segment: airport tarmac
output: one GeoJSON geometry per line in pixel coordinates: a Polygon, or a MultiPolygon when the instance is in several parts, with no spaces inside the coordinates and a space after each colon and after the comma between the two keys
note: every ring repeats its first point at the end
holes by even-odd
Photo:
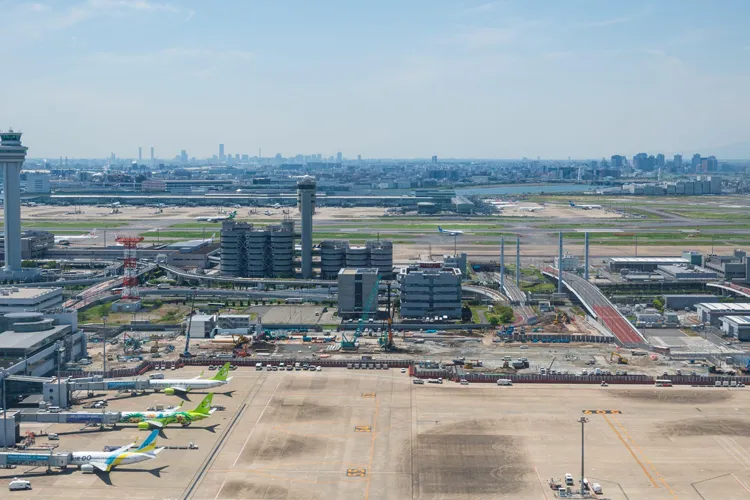
{"type": "MultiPolygon", "coordinates": [[[[232,372],[233,380],[222,389],[233,391],[231,397],[217,394],[213,400],[227,409],[187,428],[167,427],[162,444],[178,445],[197,444],[200,450],[164,450],[155,460],[113,470],[109,484],[97,475],[72,470],[47,476],[40,469],[29,473],[23,467],[0,474],[4,480],[18,476],[31,480],[34,490],[16,495],[36,498],[225,499],[554,499],[547,480],[569,473],[580,476],[580,416],[587,416],[585,477],[602,485],[607,499],[656,499],[723,500],[750,497],[750,395],[743,389],[691,388],[687,387],[518,385],[511,387],[474,384],[466,387],[454,383],[415,385],[399,370],[365,372],[331,368],[320,372],[270,372],[244,368],[232,372]]],[[[101,450],[104,445],[125,444],[146,433],[128,425],[118,431],[77,433],[75,426],[52,425],[48,430],[60,433],[60,451],[101,450]]],[[[174,397],[157,394],[111,401],[109,409],[140,409],[153,404],[179,401],[174,397]]],[[[182,378],[196,375],[199,369],[189,367],[169,375],[182,378]]],[[[197,405],[203,395],[191,394],[187,409],[197,405]]]]}

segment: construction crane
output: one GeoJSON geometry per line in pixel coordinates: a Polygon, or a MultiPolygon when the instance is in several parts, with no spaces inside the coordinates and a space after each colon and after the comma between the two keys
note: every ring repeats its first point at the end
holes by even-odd
{"type": "Polygon", "coordinates": [[[547,367],[547,372],[549,373],[556,359],[556,356],[554,356],[548,368],[547,367]]]}
{"type": "Polygon", "coordinates": [[[192,321],[193,316],[195,312],[195,300],[197,292],[193,294],[191,301],[191,309],[189,315],[188,322],[185,334],[186,340],[184,351],[180,356],[183,358],[188,358],[193,357],[189,350],[190,337],[190,333],[192,321]]]}
{"type": "Polygon", "coordinates": [[[388,286],[388,309],[387,328],[384,328],[380,336],[379,340],[379,344],[383,350],[388,351],[392,351],[395,347],[393,341],[392,321],[391,302],[391,285],[389,281],[388,286]]]}
{"type": "Polygon", "coordinates": [[[342,331],[341,348],[345,350],[353,350],[357,348],[356,343],[356,338],[360,337],[364,329],[364,325],[369,317],[370,311],[373,307],[377,310],[377,301],[380,278],[380,276],[378,275],[366,302],[363,306],[363,312],[358,321],[356,329],[353,338],[347,337],[345,331],[342,331]]]}

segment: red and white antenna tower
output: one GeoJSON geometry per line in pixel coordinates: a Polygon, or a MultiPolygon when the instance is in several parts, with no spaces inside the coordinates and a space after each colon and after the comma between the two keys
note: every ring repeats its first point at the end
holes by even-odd
{"type": "Polygon", "coordinates": [[[139,279],[137,275],[137,260],[136,253],[138,243],[142,242],[145,238],[138,236],[120,236],[116,238],[116,242],[122,244],[124,248],[124,274],[122,291],[121,295],[121,299],[138,299],[138,291],[137,287],[139,283],[139,279]]]}

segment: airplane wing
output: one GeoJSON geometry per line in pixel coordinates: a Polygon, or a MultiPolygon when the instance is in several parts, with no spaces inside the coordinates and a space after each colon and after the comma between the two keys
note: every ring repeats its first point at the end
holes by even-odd
{"type": "Polygon", "coordinates": [[[146,420],[145,423],[147,423],[150,427],[154,428],[161,429],[164,427],[164,423],[160,420],[146,420]]]}
{"type": "Polygon", "coordinates": [[[193,377],[193,380],[199,379],[203,376],[204,372],[205,371],[201,371],[200,374],[195,377],[193,377]]]}
{"type": "Polygon", "coordinates": [[[161,451],[165,449],[165,447],[161,447],[156,449],[151,452],[152,455],[156,455],[160,453],[161,451]]]}
{"type": "Polygon", "coordinates": [[[113,453],[122,453],[127,451],[133,447],[137,445],[136,441],[127,445],[125,445],[113,451],[113,453]]]}
{"type": "Polygon", "coordinates": [[[105,463],[103,462],[91,461],[87,464],[91,465],[99,470],[103,472],[109,472],[109,466],[105,463]]]}

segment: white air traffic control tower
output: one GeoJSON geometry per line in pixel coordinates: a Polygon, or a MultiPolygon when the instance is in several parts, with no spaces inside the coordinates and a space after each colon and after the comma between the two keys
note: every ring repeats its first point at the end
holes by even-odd
{"type": "Polygon", "coordinates": [[[21,143],[21,133],[11,130],[4,132],[0,132],[0,167],[3,173],[4,183],[3,195],[5,224],[4,229],[4,239],[5,265],[0,274],[5,279],[27,279],[39,274],[39,269],[22,268],[21,245],[21,211],[20,188],[20,171],[25,160],[27,149],[21,143]]]}
{"type": "Polygon", "coordinates": [[[314,178],[310,176],[305,176],[298,180],[297,187],[297,198],[298,208],[301,214],[301,278],[308,279],[312,278],[313,215],[315,211],[316,199],[316,182],[314,178]]]}

